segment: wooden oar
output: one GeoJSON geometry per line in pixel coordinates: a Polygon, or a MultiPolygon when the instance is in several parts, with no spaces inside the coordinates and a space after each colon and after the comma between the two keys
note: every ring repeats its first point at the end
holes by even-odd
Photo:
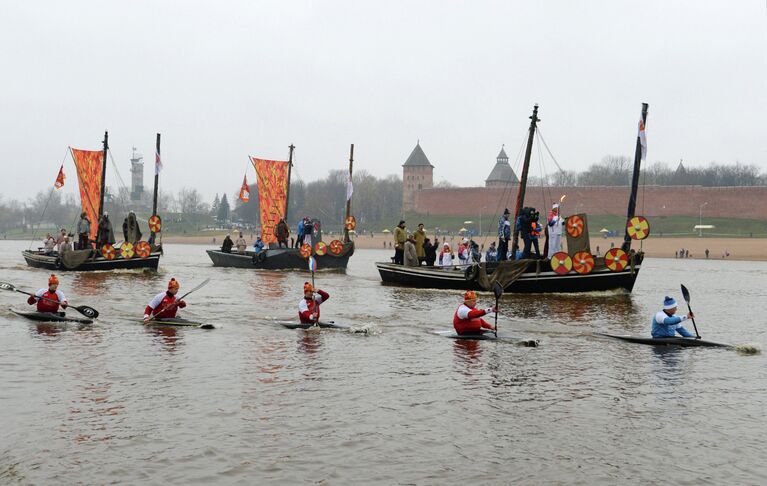
{"type": "MultiPolygon", "coordinates": [[[[39,300],[44,300],[49,302],[61,304],[60,302],[45,298],[35,296],[34,294],[23,291],[17,288],[13,285],[9,283],[4,282],[0,282],[0,289],[6,290],[13,291],[34,297],[39,300]]],[[[81,306],[74,306],[68,305],[67,308],[72,308],[88,318],[96,318],[99,316],[99,312],[93,308],[85,305],[81,306]]]]}
{"type": "MultiPolygon", "coordinates": [[[[692,311],[690,305],[690,295],[688,289],[682,284],[681,283],[681,288],[683,296],[686,302],[688,307],[688,311],[692,314],[692,311]]],[[[701,337],[698,332],[694,317],[692,317],[692,321],[695,331],[696,335],[696,339],[701,339],[701,337]]]]}
{"type": "Polygon", "coordinates": [[[496,281],[493,285],[493,290],[496,300],[495,324],[494,331],[495,336],[497,339],[497,329],[498,316],[499,308],[498,310],[499,300],[503,293],[503,288],[500,283],[496,281]]]}
{"type": "Polygon", "coordinates": [[[197,286],[186,293],[172,303],[164,307],[159,311],[153,315],[150,319],[143,323],[146,325],[157,319],[157,316],[163,312],[177,305],[177,303],[193,292],[205,286],[211,280],[208,278],[201,283],[197,286]]]}

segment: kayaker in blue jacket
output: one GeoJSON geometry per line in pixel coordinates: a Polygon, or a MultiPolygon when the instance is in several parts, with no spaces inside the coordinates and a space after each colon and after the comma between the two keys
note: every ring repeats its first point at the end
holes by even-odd
{"type": "Polygon", "coordinates": [[[654,316],[652,323],[652,338],[659,338],[674,337],[677,332],[684,337],[693,337],[695,336],[680,324],[686,320],[695,316],[690,312],[685,316],[676,316],[677,308],[677,302],[673,297],[666,296],[664,300],[663,309],[654,316]]]}

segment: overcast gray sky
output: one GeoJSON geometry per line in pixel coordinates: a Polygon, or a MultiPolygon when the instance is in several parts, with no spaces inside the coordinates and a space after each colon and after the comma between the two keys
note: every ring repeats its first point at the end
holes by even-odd
{"type": "MultiPolygon", "coordinates": [[[[303,180],[313,180],[347,164],[349,143],[355,143],[355,166],[379,176],[397,173],[418,139],[435,167],[435,179],[462,185],[480,185],[490,171],[502,143],[513,160],[524,137],[532,105],[539,102],[542,134],[565,169],[581,170],[608,154],[632,154],[641,102],[648,102],[648,162],[683,160],[690,166],[741,161],[767,170],[765,131],[767,68],[767,10],[764,0],[714,1],[386,1],[142,1],[3,1],[0,22],[0,141],[2,145],[1,196],[24,199],[51,185],[68,146],[98,150],[105,129],[110,130],[110,147],[127,183],[132,145],[146,155],[145,185],[149,186],[155,133],[162,132],[164,164],[161,187],[174,192],[184,186],[197,188],[210,200],[215,192],[237,192],[250,155],[284,160],[290,142],[296,145],[296,169],[303,180]]],[[[67,192],[76,189],[76,175],[70,158],[66,161],[67,192]]],[[[250,166],[247,179],[256,179],[250,166]]]]}

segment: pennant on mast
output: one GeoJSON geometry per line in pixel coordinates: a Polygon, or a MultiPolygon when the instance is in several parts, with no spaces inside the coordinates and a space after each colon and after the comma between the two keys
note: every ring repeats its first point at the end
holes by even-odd
{"type": "Polygon", "coordinates": [[[247,177],[245,174],[239,195],[239,199],[244,202],[249,202],[250,196],[250,192],[249,187],[247,181],[247,177]]]}
{"type": "Polygon", "coordinates": [[[55,181],[54,185],[55,189],[59,189],[64,186],[66,177],[63,171],[63,163],[55,181]]]}
{"type": "Polygon", "coordinates": [[[641,148],[641,159],[646,161],[647,147],[647,142],[646,138],[644,121],[640,117],[639,126],[639,130],[638,135],[640,140],[641,148]]]}

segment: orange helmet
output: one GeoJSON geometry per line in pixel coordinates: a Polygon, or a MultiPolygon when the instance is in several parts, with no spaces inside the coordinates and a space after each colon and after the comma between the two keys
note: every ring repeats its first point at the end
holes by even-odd
{"type": "Polygon", "coordinates": [[[314,290],[313,286],[309,282],[305,282],[304,285],[304,293],[311,292],[315,291],[314,290]]]}
{"type": "Polygon", "coordinates": [[[51,274],[48,281],[48,285],[57,285],[59,284],[59,280],[56,275],[52,274],[51,274]]]}
{"type": "Polygon", "coordinates": [[[168,284],[168,289],[178,289],[180,286],[179,282],[174,278],[171,278],[168,284]]]}
{"type": "Polygon", "coordinates": [[[471,290],[467,290],[464,295],[464,301],[474,300],[478,299],[477,298],[476,292],[471,290]]]}

